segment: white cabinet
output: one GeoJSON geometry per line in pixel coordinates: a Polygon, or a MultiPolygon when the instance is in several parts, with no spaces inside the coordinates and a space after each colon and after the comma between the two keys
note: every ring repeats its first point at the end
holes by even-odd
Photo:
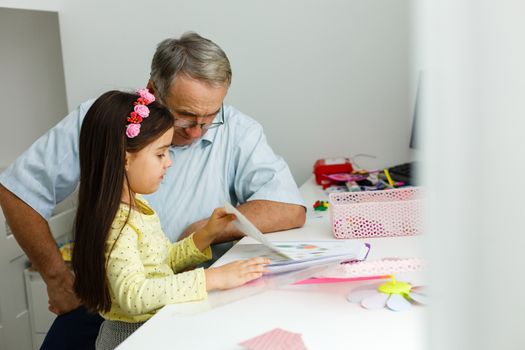
{"type": "Polygon", "coordinates": [[[33,348],[37,350],[39,349],[44,339],[46,334],[54,320],[56,315],[48,310],[48,298],[46,285],[38,272],[28,267],[24,272],[26,291],[31,324],[31,330],[33,342],[33,348]]]}
{"type": "MultiPolygon", "coordinates": [[[[54,320],[56,315],[48,310],[48,302],[47,287],[39,273],[35,270],[31,268],[24,269],[25,288],[27,297],[27,302],[29,313],[31,335],[33,342],[33,349],[39,349],[44,339],[46,334],[54,320]]],[[[50,229],[56,241],[62,243],[67,242],[71,236],[71,232],[75,215],[76,209],[72,208],[53,216],[49,221],[50,229]]]]}
{"type": "Polygon", "coordinates": [[[0,212],[0,274],[2,281],[0,284],[0,350],[30,350],[32,346],[30,334],[30,319],[26,299],[23,270],[27,267],[27,259],[23,252],[19,247],[6,224],[1,209],[0,212]]]}
{"type": "MultiPolygon", "coordinates": [[[[5,282],[0,283],[0,350],[23,350],[38,349],[55,317],[48,309],[48,299],[46,286],[38,272],[27,268],[28,262],[24,253],[18,245],[10,231],[0,209],[0,275],[5,282]]],[[[51,231],[56,241],[62,243],[69,241],[76,209],[72,208],[53,216],[49,221],[51,231]]]]}

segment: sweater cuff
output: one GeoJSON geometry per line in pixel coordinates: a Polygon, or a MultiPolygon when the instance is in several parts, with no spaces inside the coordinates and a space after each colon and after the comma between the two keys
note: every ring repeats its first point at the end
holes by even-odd
{"type": "Polygon", "coordinates": [[[186,238],[190,241],[189,244],[190,248],[195,255],[200,258],[204,260],[204,261],[209,260],[212,258],[212,252],[210,246],[206,247],[203,251],[201,251],[197,248],[193,239],[195,232],[192,232],[190,236],[186,238]]]}
{"type": "Polygon", "coordinates": [[[194,270],[196,274],[197,285],[200,285],[205,287],[203,288],[198,290],[197,292],[199,299],[206,299],[208,296],[206,281],[206,277],[205,273],[204,268],[197,268],[194,270]]]}

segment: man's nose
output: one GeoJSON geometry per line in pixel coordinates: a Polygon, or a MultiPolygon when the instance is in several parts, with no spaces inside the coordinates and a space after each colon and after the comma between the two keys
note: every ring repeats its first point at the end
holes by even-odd
{"type": "Polygon", "coordinates": [[[185,131],[188,136],[192,138],[197,138],[202,136],[202,130],[199,124],[195,126],[190,128],[186,128],[185,131]]]}

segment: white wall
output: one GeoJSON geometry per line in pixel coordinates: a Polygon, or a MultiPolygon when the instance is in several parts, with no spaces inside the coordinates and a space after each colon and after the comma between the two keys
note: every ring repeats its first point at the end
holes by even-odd
{"type": "Polygon", "coordinates": [[[357,159],[361,166],[382,166],[404,161],[410,157],[408,147],[413,98],[409,91],[409,0],[331,1],[309,0],[205,1],[156,1],[146,3],[132,0],[124,2],[62,0],[60,4],[60,20],[69,110],[81,102],[112,88],[136,88],[144,85],[148,79],[150,61],[157,43],[167,37],[178,36],[188,30],[193,30],[217,42],[228,53],[233,69],[233,83],[226,101],[262,122],[273,149],[288,161],[296,180],[300,184],[310,176],[316,158],[364,153],[377,156],[377,160],[357,159]]]}
{"type": "Polygon", "coordinates": [[[19,9],[39,10],[46,11],[53,11],[57,12],[60,7],[60,0],[0,0],[0,7],[19,9]]]}
{"type": "Polygon", "coordinates": [[[0,7],[0,45],[1,49],[0,60],[0,93],[3,103],[0,119],[0,169],[11,163],[41,135],[60,120],[67,111],[65,85],[57,13],[42,11],[24,10],[0,7]]]}

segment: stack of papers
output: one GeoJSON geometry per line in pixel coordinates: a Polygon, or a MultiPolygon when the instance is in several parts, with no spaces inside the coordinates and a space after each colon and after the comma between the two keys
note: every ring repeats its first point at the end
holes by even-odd
{"type": "MultiPolygon", "coordinates": [[[[228,256],[235,257],[235,260],[242,259],[247,259],[258,256],[267,257],[273,262],[267,266],[270,273],[278,273],[302,269],[311,266],[333,262],[354,261],[360,261],[365,259],[370,249],[370,245],[359,240],[330,240],[302,241],[271,241],[260,232],[252,223],[230,204],[226,203],[225,208],[228,213],[236,214],[237,219],[233,223],[239,230],[260,243],[258,244],[236,244],[231,250],[228,256]]],[[[221,263],[231,262],[221,258],[221,263]]]]}

